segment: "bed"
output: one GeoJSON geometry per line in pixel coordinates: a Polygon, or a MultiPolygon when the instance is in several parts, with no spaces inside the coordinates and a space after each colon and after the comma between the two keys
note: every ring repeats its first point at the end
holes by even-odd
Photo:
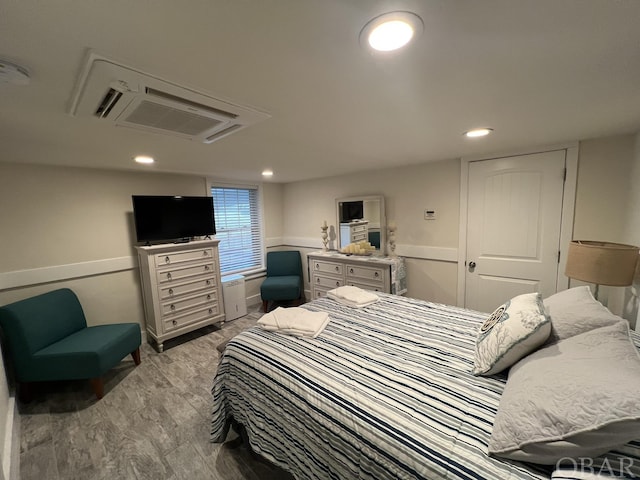
{"type": "MultiPolygon", "coordinates": [[[[548,479],[554,468],[495,458],[487,455],[487,446],[498,406],[507,378],[505,373],[482,378],[472,374],[476,333],[488,315],[470,310],[380,293],[380,301],[365,308],[350,308],[328,298],[321,298],[304,305],[307,310],[329,312],[331,321],[317,339],[301,338],[270,332],[254,327],[238,335],[229,342],[222,356],[212,389],[214,401],[211,436],[213,442],[225,441],[232,420],[244,426],[251,449],[299,479],[548,479]]],[[[638,346],[640,337],[633,336],[638,346]]]]}

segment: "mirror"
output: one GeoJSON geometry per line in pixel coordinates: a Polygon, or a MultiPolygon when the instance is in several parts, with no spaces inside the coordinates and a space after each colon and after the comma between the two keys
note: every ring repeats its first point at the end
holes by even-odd
{"type": "Polygon", "coordinates": [[[337,246],[338,250],[349,244],[363,240],[368,241],[376,248],[376,254],[385,256],[386,250],[387,231],[384,198],[380,195],[371,195],[367,196],[340,198],[336,199],[337,217],[337,246]]]}

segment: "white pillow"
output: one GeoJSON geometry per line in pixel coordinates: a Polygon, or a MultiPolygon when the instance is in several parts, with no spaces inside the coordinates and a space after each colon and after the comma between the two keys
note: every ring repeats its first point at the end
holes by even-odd
{"type": "Polygon", "coordinates": [[[501,398],[489,444],[489,453],[515,460],[554,465],[560,458],[595,457],[631,441],[640,439],[640,359],[637,349],[630,340],[627,322],[623,320],[611,325],[595,329],[550,345],[524,358],[511,368],[506,386],[501,398]]]}
{"type": "Polygon", "coordinates": [[[496,309],[480,328],[476,342],[473,375],[490,375],[498,373],[511,365],[543,344],[549,336],[551,328],[549,320],[545,313],[544,307],[539,293],[518,295],[496,309]]]}
{"type": "Polygon", "coordinates": [[[551,332],[548,343],[553,343],[601,327],[614,324],[624,319],[613,314],[592,296],[590,288],[586,286],[581,286],[559,292],[545,299],[544,304],[546,312],[551,320],[551,332]]]}

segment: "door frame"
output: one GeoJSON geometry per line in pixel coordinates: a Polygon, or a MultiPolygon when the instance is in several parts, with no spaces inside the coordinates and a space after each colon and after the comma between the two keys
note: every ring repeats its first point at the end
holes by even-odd
{"type": "Polygon", "coordinates": [[[565,151],[566,176],[564,185],[561,218],[560,241],[560,266],[557,273],[557,290],[567,289],[569,285],[569,278],[564,275],[568,245],[572,239],[576,196],[579,147],[578,141],[564,144],[540,148],[535,148],[515,151],[502,154],[494,154],[461,158],[459,236],[457,280],[457,306],[465,307],[466,279],[467,220],[469,166],[472,162],[556,151],[565,151]]]}

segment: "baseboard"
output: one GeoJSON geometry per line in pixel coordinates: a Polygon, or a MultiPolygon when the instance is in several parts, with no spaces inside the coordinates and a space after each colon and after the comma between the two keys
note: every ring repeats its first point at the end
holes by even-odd
{"type": "Polygon", "coordinates": [[[20,480],[20,418],[16,408],[16,401],[15,396],[10,396],[8,400],[7,409],[6,428],[4,442],[4,449],[2,453],[2,462],[3,478],[13,480],[20,480]]]}

